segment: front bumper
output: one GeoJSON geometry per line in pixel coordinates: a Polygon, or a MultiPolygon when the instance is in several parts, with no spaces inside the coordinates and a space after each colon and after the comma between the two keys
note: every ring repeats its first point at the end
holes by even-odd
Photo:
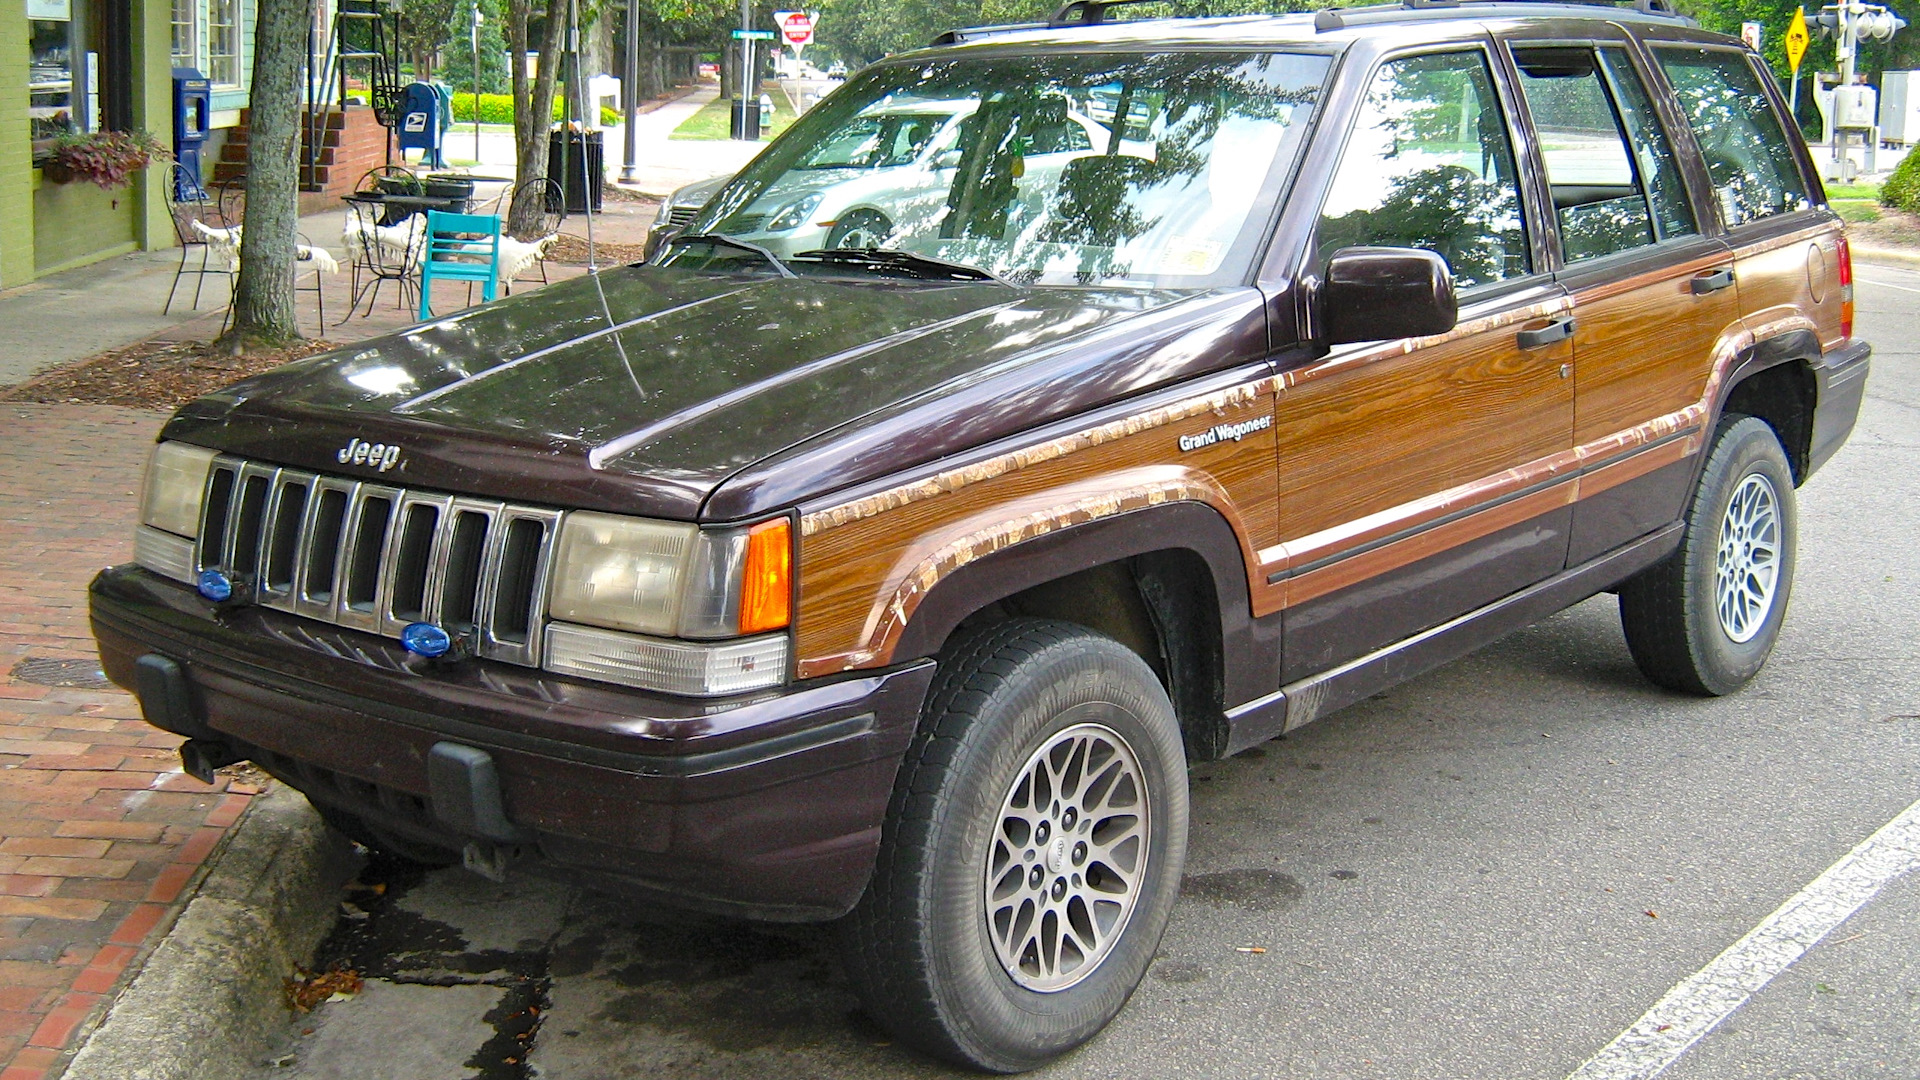
{"type": "Polygon", "coordinates": [[[1871,345],[1855,337],[1836,349],[1826,352],[1813,367],[1816,384],[1816,401],[1806,474],[1810,475],[1833,456],[1848,438],[1857,421],[1870,368],[1871,345]]]}
{"type": "Polygon", "coordinates": [[[473,833],[472,808],[436,804],[429,763],[437,744],[476,749],[489,756],[519,848],[560,869],[677,905],[768,919],[811,920],[836,918],[856,902],[870,874],[897,767],[913,730],[933,667],[927,660],[879,673],[714,701],[678,699],[476,659],[446,665],[416,657],[386,639],[255,607],[218,608],[187,588],[131,565],[104,570],[90,586],[92,624],[107,677],[133,690],[138,684],[141,657],[165,656],[184,674],[184,694],[161,702],[150,678],[142,703],[149,721],[184,735],[221,741],[322,804],[352,813],[391,833],[457,850],[473,840],[498,840],[473,833]]]}

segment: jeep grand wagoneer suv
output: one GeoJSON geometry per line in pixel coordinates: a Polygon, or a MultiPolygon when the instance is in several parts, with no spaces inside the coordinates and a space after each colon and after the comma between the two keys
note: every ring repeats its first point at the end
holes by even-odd
{"type": "Polygon", "coordinates": [[[300,789],[342,830],[393,851],[482,869],[561,867],[642,899],[769,919],[843,921],[847,962],[874,1016],[916,1047],[989,1070],[1028,1069],[1090,1038],[1120,1009],[1148,966],[1176,898],[1188,831],[1186,764],[1252,747],[1594,593],[1616,589],[1631,651],[1650,679],[1684,693],[1734,692],[1760,669],[1785,617],[1796,555],[1794,492],[1847,438],[1862,395],[1869,347],[1853,338],[1849,251],[1805,150],[1757,56],[1644,0],[1640,8],[1480,2],[1224,19],[1109,22],[1102,4],[1079,0],[1047,25],[964,30],[865,70],[777,138],[647,263],[567,282],[287,366],[181,408],[152,456],[134,562],[98,576],[92,614],[107,671],[185,744],[193,772],[248,758],[300,789]],[[833,178],[792,176],[826,159],[938,171],[865,190],[852,247],[757,244],[779,232],[835,237],[833,178]],[[930,101],[949,117],[940,154],[916,154],[904,123],[930,101]]]}

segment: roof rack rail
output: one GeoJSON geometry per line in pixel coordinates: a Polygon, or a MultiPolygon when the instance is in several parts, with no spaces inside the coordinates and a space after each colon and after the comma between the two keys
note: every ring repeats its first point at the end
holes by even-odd
{"type": "Polygon", "coordinates": [[[1633,10],[1642,15],[1692,23],[1691,19],[1679,13],[1673,0],[1404,0],[1400,3],[1346,8],[1329,8],[1318,11],[1315,16],[1315,31],[1325,32],[1363,23],[1389,20],[1406,12],[1447,11],[1480,5],[1499,6],[1504,5],[1598,7],[1630,6],[1633,10]]]}
{"type": "Polygon", "coordinates": [[[1047,25],[1055,28],[1076,25],[1097,25],[1106,21],[1106,11],[1110,8],[1133,4],[1166,2],[1166,0],[1068,0],[1056,9],[1050,18],[1047,25]]]}
{"type": "Polygon", "coordinates": [[[1032,22],[1012,24],[978,26],[952,29],[939,34],[929,43],[929,47],[939,47],[1019,31],[1105,24],[1108,9],[1125,5],[1149,3],[1168,3],[1172,0],[1068,0],[1056,9],[1046,22],[1032,22]]]}

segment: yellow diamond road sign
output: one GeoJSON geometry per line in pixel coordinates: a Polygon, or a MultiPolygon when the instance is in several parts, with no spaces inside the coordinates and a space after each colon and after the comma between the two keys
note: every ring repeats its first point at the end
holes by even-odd
{"type": "Polygon", "coordinates": [[[1786,33],[1784,41],[1786,52],[1791,68],[1796,74],[1809,43],[1809,35],[1803,8],[1797,10],[1786,33]]]}

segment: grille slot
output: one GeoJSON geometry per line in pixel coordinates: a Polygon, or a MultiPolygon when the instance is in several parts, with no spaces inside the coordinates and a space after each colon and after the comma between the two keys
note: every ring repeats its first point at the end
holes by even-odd
{"type": "Polygon", "coordinates": [[[432,621],[456,631],[472,629],[478,654],[531,667],[540,664],[547,578],[561,512],[349,480],[221,457],[210,474],[194,569],[216,569],[255,583],[258,603],[338,625],[396,638],[409,622],[432,621]]]}
{"type": "Polygon", "coordinates": [[[698,206],[680,206],[669,209],[667,217],[667,226],[677,228],[681,228],[691,223],[702,207],[698,206]]]}

